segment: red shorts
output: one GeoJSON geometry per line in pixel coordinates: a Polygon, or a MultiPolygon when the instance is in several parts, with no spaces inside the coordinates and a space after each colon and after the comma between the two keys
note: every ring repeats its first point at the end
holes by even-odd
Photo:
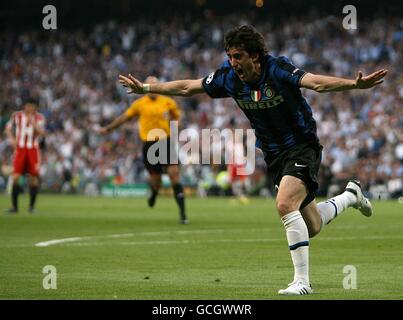
{"type": "Polygon", "coordinates": [[[245,180],[247,176],[245,173],[245,166],[243,163],[242,165],[238,164],[229,164],[228,166],[228,170],[231,182],[236,180],[243,181],[245,180]]]}
{"type": "Polygon", "coordinates": [[[13,173],[17,173],[22,175],[26,173],[32,176],[39,176],[40,158],[40,150],[36,148],[30,148],[32,149],[24,148],[17,148],[14,156],[13,167],[13,173]]]}

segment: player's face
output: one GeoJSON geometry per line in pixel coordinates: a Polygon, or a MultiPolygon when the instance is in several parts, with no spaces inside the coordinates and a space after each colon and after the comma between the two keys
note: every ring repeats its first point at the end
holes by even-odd
{"type": "Polygon", "coordinates": [[[229,59],[231,65],[238,77],[242,80],[248,83],[252,83],[258,80],[260,73],[260,65],[258,62],[258,54],[250,54],[244,50],[232,47],[227,51],[227,55],[229,59]]]}
{"type": "Polygon", "coordinates": [[[26,103],[24,106],[24,108],[25,112],[29,114],[33,114],[36,110],[36,105],[32,103],[26,103]]]}

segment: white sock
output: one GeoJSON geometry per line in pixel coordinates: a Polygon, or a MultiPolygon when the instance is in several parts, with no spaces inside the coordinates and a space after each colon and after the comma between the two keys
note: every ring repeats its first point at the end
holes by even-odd
{"type": "Polygon", "coordinates": [[[318,209],[322,219],[322,227],[327,224],[339,215],[346,209],[350,206],[356,203],[357,199],[355,195],[348,191],[346,191],[341,194],[325,201],[318,203],[318,209]]]}
{"type": "Polygon", "coordinates": [[[298,211],[294,211],[282,217],[282,221],[285,227],[292,260],[294,265],[294,280],[301,280],[305,283],[309,285],[309,239],[308,230],[300,212],[298,211]]]}

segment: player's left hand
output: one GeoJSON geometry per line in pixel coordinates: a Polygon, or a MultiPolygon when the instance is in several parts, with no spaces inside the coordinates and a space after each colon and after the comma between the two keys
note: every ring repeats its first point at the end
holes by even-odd
{"type": "Polygon", "coordinates": [[[39,125],[38,124],[35,120],[33,123],[34,132],[39,136],[44,136],[45,134],[44,129],[39,125]]]}
{"type": "Polygon", "coordinates": [[[140,94],[144,93],[143,88],[143,83],[139,81],[139,80],[135,78],[130,74],[129,73],[128,77],[122,76],[124,75],[119,75],[119,82],[125,87],[130,89],[126,91],[129,94],[133,93],[140,94]]]}
{"type": "Polygon", "coordinates": [[[17,147],[17,140],[15,138],[11,138],[10,140],[10,144],[15,150],[17,147]]]}
{"type": "Polygon", "coordinates": [[[375,86],[376,85],[381,84],[384,80],[383,78],[385,77],[388,71],[389,70],[383,69],[381,69],[367,76],[362,77],[364,76],[363,75],[361,71],[358,72],[358,76],[356,78],[356,88],[359,89],[367,89],[375,86]]]}
{"type": "Polygon", "coordinates": [[[105,135],[109,133],[109,130],[105,127],[98,127],[100,128],[96,128],[95,130],[98,134],[103,135],[105,135]]]}

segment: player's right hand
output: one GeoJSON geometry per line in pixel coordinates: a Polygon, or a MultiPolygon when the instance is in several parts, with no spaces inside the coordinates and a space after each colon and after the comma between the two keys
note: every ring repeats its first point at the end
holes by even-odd
{"type": "Polygon", "coordinates": [[[96,128],[95,130],[98,134],[102,135],[106,135],[108,133],[108,129],[105,127],[98,127],[100,128],[96,128]]]}
{"type": "Polygon", "coordinates": [[[119,82],[125,87],[130,89],[126,91],[129,94],[133,93],[140,94],[144,93],[143,87],[143,83],[138,80],[135,78],[130,74],[129,73],[128,77],[122,76],[124,75],[119,75],[119,82]]]}

